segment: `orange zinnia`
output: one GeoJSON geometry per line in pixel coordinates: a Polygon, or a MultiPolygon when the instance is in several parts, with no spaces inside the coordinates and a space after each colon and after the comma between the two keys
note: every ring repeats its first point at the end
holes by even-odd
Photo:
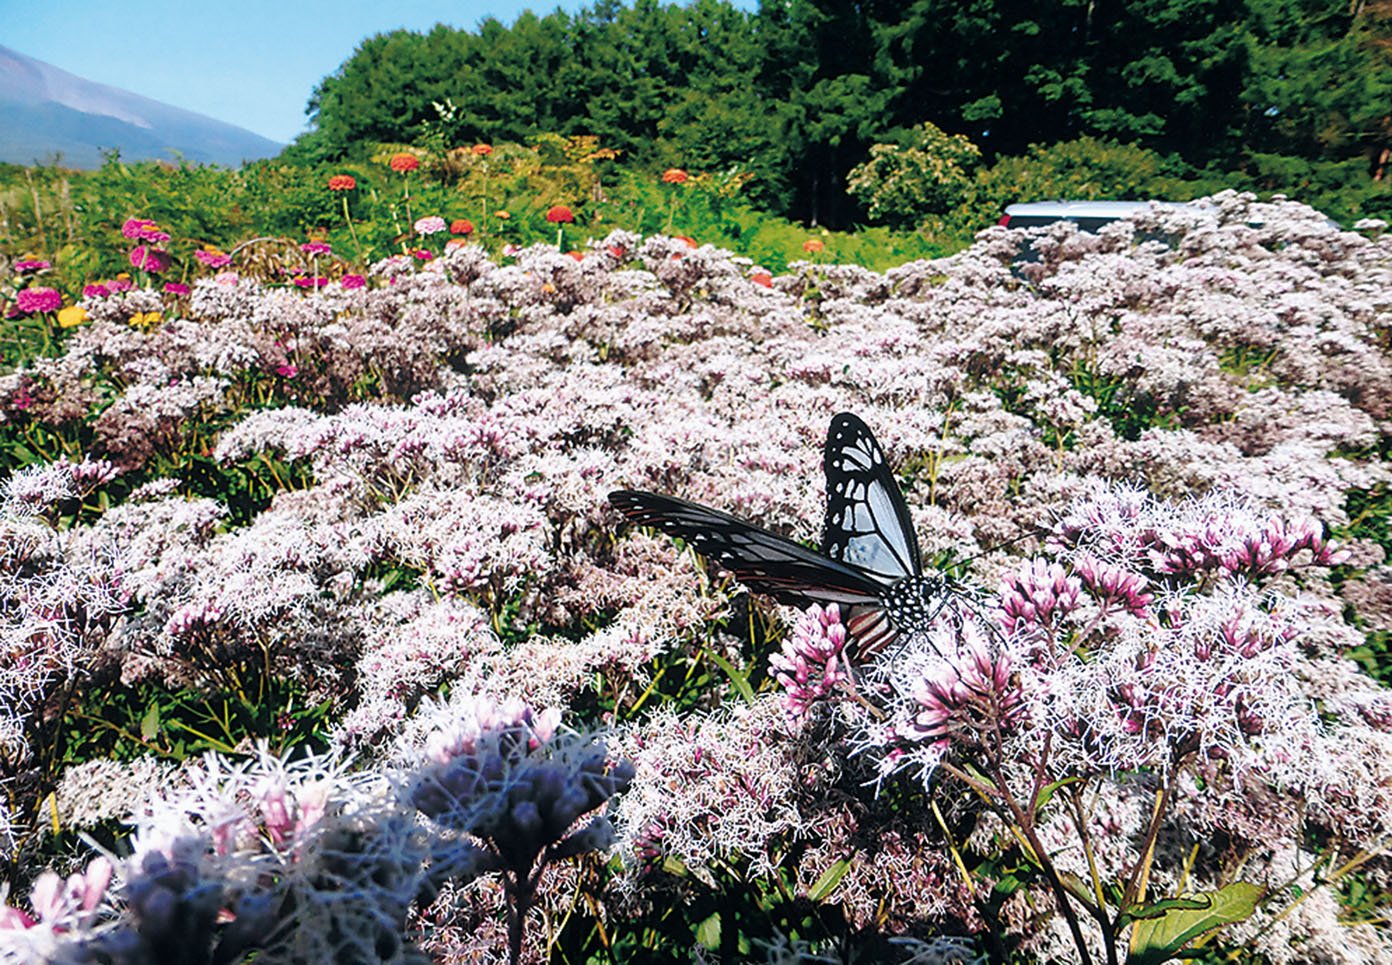
{"type": "Polygon", "coordinates": [[[333,191],[348,191],[356,188],[356,181],[353,176],[344,174],[330,176],[327,187],[333,191]]]}
{"type": "Polygon", "coordinates": [[[822,252],[825,248],[824,242],[819,239],[812,238],[805,241],[802,246],[803,252],[814,253],[822,252]]]}
{"type": "Polygon", "coordinates": [[[472,153],[478,156],[485,157],[489,155],[494,151],[491,145],[484,143],[474,144],[472,148],[472,153]]]}
{"type": "Polygon", "coordinates": [[[672,168],[667,170],[662,174],[661,179],[664,183],[675,184],[680,184],[684,183],[688,180],[689,176],[685,170],[677,168],[672,168]]]}
{"type": "Polygon", "coordinates": [[[420,165],[419,159],[415,156],[409,153],[402,152],[393,155],[388,162],[391,169],[401,173],[406,173],[418,169],[420,165]]]}

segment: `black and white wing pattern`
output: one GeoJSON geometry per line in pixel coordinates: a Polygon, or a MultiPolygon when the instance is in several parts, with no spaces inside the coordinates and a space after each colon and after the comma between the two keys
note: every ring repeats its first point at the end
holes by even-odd
{"type": "Polygon", "coordinates": [[[846,623],[861,659],[891,645],[898,635],[895,622],[885,610],[885,594],[892,586],[908,579],[892,596],[896,612],[903,608],[899,598],[909,599],[917,592],[922,572],[920,552],[910,513],[894,476],[872,432],[858,416],[844,412],[834,416],[829,429],[824,458],[827,504],[821,549],[826,557],[867,573],[882,582],[882,596],[873,604],[853,608],[846,623]]]}
{"type": "Polygon", "coordinates": [[[875,575],[830,559],[787,538],[708,507],[651,492],[624,490],[610,493],[609,500],[631,523],[649,526],[688,542],[697,552],[719,563],[752,590],[773,596],[783,603],[805,606],[809,603],[877,606],[886,587],[875,575]]]}

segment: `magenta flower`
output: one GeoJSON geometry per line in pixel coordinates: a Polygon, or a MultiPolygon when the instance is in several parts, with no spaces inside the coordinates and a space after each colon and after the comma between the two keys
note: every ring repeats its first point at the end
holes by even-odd
{"type": "Polygon", "coordinates": [[[433,253],[424,249],[413,251],[413,257],[421,261],[428,261],[433,259],[434,257],[433,253]]]}
{"type": "Polygon", "coordinates": [[[787,692],[783,700],[784,708],[795,718],[806,716],[813,704],[825,698],[850,678],[842,657],[847,641],[847,629],[841,621],[839,607],[832,603],[824,609],[814,604],[805,612],[792,635],[784,639],[781,652],[770,657],[770,669],[778,682],[787,692]]]}
{"type": "Polygon", "coordinates": [[[349,274],[343,276],[340,281],[341,286],[346,289],[358,289],[366,286],[366,279],[363,275],[355,274],[349,274]]]}
{"type": "Polygon", "coordinates": [[[51,263],[45,260],[36,259],[18,261],[14,263],[13,267],[16,273],[21,274],[33,273],[45,270],[51,268],[51,263]]]}
{"type": "Polygon", "coordinates": [[[28,288],[18,292],[16,296],[16,305],[20,312],[30,314],[55,312],[61,307],[62,298],[59,292],[50,288],[28,288]]]}
{"type": "Polygon", "coordinates": [[[131,218],[126,220],[123,225],[121,230],[123,236],[129,239],[141,239],[145,231],[156,228],[156,222],[142,219],[131,218]]]}
{"type": "Polygon", "coordinates": [[[296,287],[305,288],[317,288],[325,286],[329,281],[328,277],[320,275],[321,276],[300,276],[293,279],[292,282],[296,287]]]}
{"type": "Polygon", "coordinates": [[[300,244],[300,249],[305,253],[312,256],[319,255],[328,255],[332,253],[331,245],[325,242],[319,241],[313,241],[300,244]]]}
{"type": "Polygon", "coordinates": [[[1001,599],[1002,621],[1007,629],[1016,629],[1022,624],[1051,625],[1056,618],[1067,614],[1080,605],[1080,580],[1067,574],[1061,565],[1036,558],[1003,580],[1001,599]]]}
{"type": "Polygon", "coordinates": [[[166,282],[162,289],[167,293],[178,295],[188,295],[190,290],[188,285],[177,282],[166,282]]]}
{"type": "Polygon", "coordinates": [[[130,280],[118,278],[104,283],[111,293],[117,293],[131,290],[134,286],[130,280]]]}
{"type": "Polygon", "coordinates": [[[296,377],[298,373],[298,367],[290,363],[285,363],[277,366],[275,370],[278,375],[287,379],[292,379],[296,377]]]}
{"type": "Polygon", "coordinates": [[[973,639],[951,660],[943,661],[931,672],[925,674],[913,696],[918,706],[911,725],[902,736],[943,748],[955,740],[975,745],[985,735],[1007,733],[1016,729],[1024,718],[1023,696],[1017,683],[1012,680],[1011,662],[1004,653],[993,657],[980,639],[973,639]]]}
{"type": "Polygon", "coordinates": [[[1136,617],[1147,617],[1154,595],[1146,590],[1148,581],[1144,576],[1105,563],[1090,555],[1083,555],[1074,561],[1074,570],[1085,588],[1108,610],[1119,608],[1136,617]]]}
{"type": "Polygon", "coordinates": [[[111,291],[106,284],[100,283],[88,284],[83,287],[83,298],[104,298],[110,295],[111,291]]]}
{"type": "Polygon", "coordinates": [[[156,273],[166,270],[170,263],[170,256],[167,251],[142,244],[135,247],[130,253],[129,259],[132,266],[151,273],[156,273]]]}
{"type": "Polygon", "coordinates": [[[199,250],[194,253],[194,258],[210,269],[216,269],[226,267],[230,265],[232,260],[230,256],[224,253],[204,250],[199,250]]]}

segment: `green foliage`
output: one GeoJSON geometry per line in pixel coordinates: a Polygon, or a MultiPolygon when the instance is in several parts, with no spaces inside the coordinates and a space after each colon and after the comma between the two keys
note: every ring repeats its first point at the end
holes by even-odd
{"type": "Polygon", "coordinates": [[[1023,201],[1057,199],[1086,200],[1188,200],[1207,193],[1219,186],[1198,180],[1181,160],[1137,145],[1088,136],[1050,145],[1032,144],[1024,155],[1002,158],[977,175],[977,203],[998,213],[1008,204],[1023,201]]]}
{"type": "Polygon", "coordinates": [[[924,122],[906,145],[878,144],[871,147],[869,159],[851,170],[848,182],[849,192],[862,203],[871,219],[899,227],[907,227],[922,222],[925,215],[944,214],[968,201],[973,192],[972,174],[980,161],[980,150],[963,135],[949,135],[930,122],[924,122]]]}

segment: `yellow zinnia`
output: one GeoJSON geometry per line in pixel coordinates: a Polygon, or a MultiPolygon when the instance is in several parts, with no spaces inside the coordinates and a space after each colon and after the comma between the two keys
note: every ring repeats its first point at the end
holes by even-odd
{"type": "Polygon", "coordinates": [[[57,320],[60,327],[69,328],[79,326],[88,319],[88,313],[83,307],[74,305],[63,308],[56,313],[57,320]]]}
{"type": "Polygon", "coordinates": [[[162,321],[162,313],[158,312],[148,312],[146,313],[136,313],[130,318],[129,323],[132,327],[141,328],[151,328],[158,324],[162,321]]]}

